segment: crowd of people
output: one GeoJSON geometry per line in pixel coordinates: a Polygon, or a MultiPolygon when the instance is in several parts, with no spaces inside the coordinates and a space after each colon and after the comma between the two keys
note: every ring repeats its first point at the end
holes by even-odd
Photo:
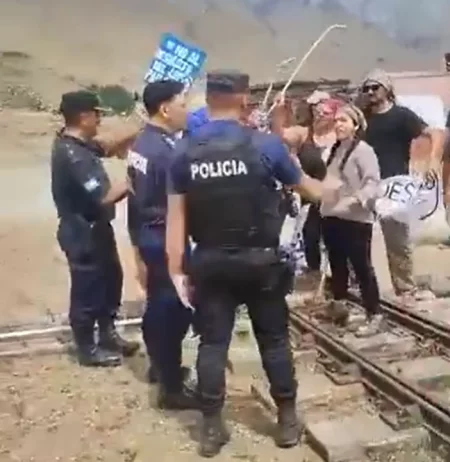
{"type": "MultiPolygon", "coordinates": [[[[221,414],[225,398],[225,372],[237,306],[246,304],[278,414],[276,442],[279,447],[293,447],[299,442],[302,426],[296,410],[296,379],[289,341],[287,294],[292,287],[292,263],[279,251],[281,230],[286,214],[285,202],[293,191],[309,209],[303,232],[309,278],[318,282],[322,265],[321,244],[323,240],[330,267],[331,306],[340,313],[348,295],[350,269],[358,283],[367,317],[356,333],[361,336],[376,335],[382,328],[379,287],[370,255],[377,185],[381,179],[410,171],[410,143],[421,134],[430,138],[429,169],[440,169],[441,142],[439,136],[412,111],[396,104],[392,83],[386,73],[377,69],[366,77],[360,89],[366,103],[363,108],[316,90],[308,99],[310,124],[287,126],[289,107],[279,95],[270,122],[270,134],[254,127],[248,102],[249,75],[239,72],[210,72],[207,78],[206,107],[189,114],[184,85],[171,79],[146,84],[142,97],[145,114],[143,122],[117,135],[117,139],[104,139],[98,132],[102,109],[97,96],[84,90],[63,95],[60,109],[66,125],[55,139],[52,152],[52,192],[59,219],[57,239],[67,258],[71,279],[69,316],[80,363],[87,366],[117,366],[123,356],[133,355],[140,346],[119,336],[114,323],[121,301],[123,276],[111,223],[115,204],[127,198],[129,236],[135,251],[139,280],[146,295],[146,307],[142,322],[143,339],[150,361],[149,382],[159,385],[158,407],[165,409],[199,409],[203,416],[200,456],[214,457],[231,438],[221,414]],[[191,325],[199,337],[196,389],[187,389],[185,384],[191,370],[182,365],[182,341],[191,325]],[[122,183],[111,183],[100,158],[113,155],[127,158],[128,180],[122,183]]],[[[387,247],[392,280],[397,295],[415,300],[424,296],[413,284],[411,249],[406,225],[387,219],[381,223],[387,247]]]]}

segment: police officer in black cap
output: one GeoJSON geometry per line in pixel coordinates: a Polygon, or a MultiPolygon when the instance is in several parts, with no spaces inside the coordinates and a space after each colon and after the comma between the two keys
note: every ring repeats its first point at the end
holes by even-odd
{"type": "Polygon", "coordinates": [[[60,109],[66,126],[55,138],[52,149],[51,162],[51,189],[59,220],[57,239],[68,260],[71,281],[69,317],[80,364],[88,366],[115,366],[121,363],[120,354],[131,355],[138,349],[138,343],[126,341],[117,333],[114,322],[121,303],[123,275],[111,221],[115,216],[115,204],[127,196],[127,183],[119,184],[111,183],[100,158],[116,154],[115,149],[122,149],[134,139],[139,130],[132,129],[115,142],[106,143],[97,135],[100,122],[100,102],[95,94],[83,90],[63,94],[60,109]],[[94,339],[94,330],[97,322],[99,331],[98,345],[94,339]]]}
{"type": "MultiPolygon", "coordinates": [[[[296,409],[296,382],[288,335],[288,311],[285,299],[289,272],[278,253],[280,228],[279,211],[280,196],[275,188],[275,180],[318,199],[323,194],[323,184],[302,174],[298,165],[278,136],[261,133],[239,123],[246,108],[249,85],[249,76],[239,71],[210,72],[207,78],[207,102],[210,121],[177,146],[177,154],[169,172],[170,188],[168,199],[167,232],[166,245],[170,275],[185,306],[195,306],[200,340],[197,364],[199,400],[204,419],[199,455],[209,458],[217,454],[230,437],[221,416],[225,393],[225,366],[234,323],[236,307],[241,304],[247,305],[265,370],[271,386],[271,394],[278,408],[278,432],[275,442],[281,447],[292,447],[298,443],[301,431],[296,409]],[[196,245],[189,269],[189,278],[183,274],[182,260],[186,233],[191,236],[196,245]],[[192,284],[194,292],[190,299],[189,284],[192,284]]],[[[335,188],[337,183],[327,179],[325,190],[335,188]]]]}

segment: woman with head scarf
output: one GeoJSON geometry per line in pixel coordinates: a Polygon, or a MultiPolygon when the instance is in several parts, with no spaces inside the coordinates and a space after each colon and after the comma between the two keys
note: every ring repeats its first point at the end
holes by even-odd
{"type": "Polygon", "coordinates": [[[357,107],[348,104],[338,110],[335,119],[336,141],[333,145],[327,163],[328,172],[339,177],[343,184],[336,195],[323,201],[321,205],[322,230],[331,268],[331,286],[335,307],[347,298],[349,279],[349,262],[352,267],[361,292],[361,295],[366,312],[366,322],[357,329],[357,336],[369,336],[380,332],[382,321],[379,304],[379,289],[371,258],[371,246],[374,217],[373,208],[380,179],[380,170],[375,152],[362,138],[367,125],[363,114],[357,107]]]}
{"type": "MultiPolygon", "coordinates": [[[[283,100],[278,102],[273,122],[273,130],[278,133],[298,157],[303,170],[307,175],[320,180],[325,179],[326,171],[325,160],[330,148],[336,140],[334,129],[334,120],[336,111],[343,103],[339,100],[331,97],[328,93],[321,91],[314,91],[306,101],[309,107],[310,113],[309,124],[305,126],[299,125],[283,128],[283,119],[287,114],[282,112],[286,107],[283,100]]],[[[303,238],[305,249],[305,256],[308,270],[307,274],[312,284],[317,283],[320,278],[321,261],[320,242],[321,237],[319,205],[311,203],[303,230],[303,238]]],[[[304,199],[303,204],[308,203],[304,199]]]]}

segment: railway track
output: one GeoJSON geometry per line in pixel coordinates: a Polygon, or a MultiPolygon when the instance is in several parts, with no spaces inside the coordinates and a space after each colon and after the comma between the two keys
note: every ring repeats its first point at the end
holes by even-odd
{"type": "MultiPolygon", "coordinates": [[[[329,462],[340,461],[393,460],[394,455],[409,448],[405,461],[432,460],[433,449],[439,447],[445,454],[442,460],[450,460],[450,364],[448,352],[450,345],[450,326],[411,307],[406,306],[392,300],[384,299],[381,305],[387,321],[386,331],[366,339],[356,338],[347,328],[337,327],[320,315],[321,309],[306,312],[305,306],[290,305],[291,330],[296,346],[296,355],[301,358],[308,358],[309,365],[301,364],[298,373],[299,389],[299,406],[305,419],[307,439],[322,457],[329,462]],[[427,453],[419,458],[414,457],[425,448],[427,453]]],[[[269,410],[274,410],[265,382],[256,380],[252,388],[253,395],[269,410]]],[[[355,295],[349,303],[353,311],[362,310],[358,299],[355,295]]],[[[450,300],[446,306],[450,311],[450,300]]]]}
{"type": "MultiPolygon", "coordinates": [[[[361,462],[372,460],[404,460],[391,458],[400,451],[415,455],[426,449],[426,455],[421,458],[407,457],[404,462],[422,462],[434,460],[429,452],[436,444],[446,451],[450,448],[450,376],[450,324],[445,324],[445,315],[440,320],[433,317],[433,306],[428,306],[428,311],[409,307],[385,298],[382,302],[382,308],[388,322],[387,331],[368,339],[358,339],[347,328],[337,327],[320,316],[321,308],[306,312],[305,308],[294,303],[290,306],[291,332],[295,340],[295,353],[298,358],[299,403],[304,417],[309,441],[326,462],[361,462]]],[[[0,359],[39,354],[57,354],[69,351],[71,342],[69,326],[57,319],[57,322],[0,327],[0,359]]],[[[270,410],[274,411],[266,383],[256,379],[252,387],[252,394],[270,410]]],[[[120,328],[140,338],[140,318],[119,320],[120,328]]],[[[354,294],[349,303],[354,310],[362,310],[359,299],[354,294]]],[[[450,313],[450,301],[439,302],[450,313]]],[[[450,460],[450,451],[441,460],[450,460]]]]}
{"type": "MultiPolygon", "coordinates": [[[[71,330],[67,321],[61,320],[53,322],[40,322],[0,326],[0,359],[25,357],[26,356],[60,354],[74,351],[73,350],[71,330]]],[[[121,332],[127,331],[127,334],[137,338],[137,340],[141,340],[141,317],[134,317],[132,318],[120,319],[116,324],[118,328],[121,332]]]]}
{"type": "MultiPolygon", "coordinates": [[[[384,297],[381,301],[381,308],[386,318],[392,323],[406,328],[415,333],[415,335],[429,342],[434,342],[439,348],[441,353],[450,357],[450,317],[448,323],[438,319],[434,319],[432,315],[433,308],[433,304],[440,302],[438,301],[425,302],[431,306],[430,315],[425,315],[416,307],[404,305],[397,301],[384,297]]],[[[361,306],[361,301],[355,293],[351,293],[351,301],[357,306],[361,306]]],[[[450,310],[450,299],[443,303],[447,305],[444,309],[450,310]]]]}

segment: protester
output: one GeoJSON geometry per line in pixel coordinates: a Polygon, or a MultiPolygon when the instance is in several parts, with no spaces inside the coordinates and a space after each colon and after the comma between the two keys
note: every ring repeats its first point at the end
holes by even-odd
{"type": "MultiPolygon", "coordinates": [[[[378,159],[382,179],[409,173],[411,142],[421,135],[428,136],[431,142],[431,146],[429,168],[437,172],[441,171],[441,138],[435,131],[430,129],[425,122],[410,109],[396,104],[393,84],[388,74],[382,70],[376,68],[366,76],[361,87],[365,102],[365,113],[368,125],[365,140],[373,147],[378,159]]],[[[431,294],[418,291],[413,280],[413,270],[412,251],[408,224],[387,218],[381,221],[381,226],[385,241],[391,278],[396,295],[416,299],[427,297],[431,294]]]]}
{"type": "Polygon", "coordinates": [[[116,332],[115,321],[121,304],[123,276],[113,229],[110,223],[115,217],[115,204],[127,197],[128,183],[111,183],[100,157],[118,154],[122,155],[123,150],[138,134],[139,129],[126,130],[120,137],[103,140],[97,135],[100,122],[100,102],[96,95],[87,91],[77,91],[63,94],[60,106],[65,125],[63,130],[57,134],[52,148],[51,165],[51,182],[52,194],[59,218],[57,236],[59,244],[68,261],[71,281],[69,318],[80,364],[88,366],[115,366],[121,363],[120,353],[126,356],[133,355],[139,347],[139,343],[126,341],[116,332]],[[99,340],[97,345],[94,335],[96,322],[99,329],[99,340]]]}
{"type": "MultiPolygon", "coordinates": [[[[297,155],[303,170],[309,175],[320,180],[326,176],[326,170],[325,161],[331,147],[336,139],[334,129],[334,119],[336,111],[342,102],[331,97],[328,93],[320,91],[314,91],[306,101],[309,109],[308,126],[299,125],[283,128],[282,116],[278,108],[283,105],[283,99],[278,99],[273,122],[274,130],[282,135],[283,139],[297,155]]],[[[303,285],[308,283],[316,287],[321,277],[321,228],[320,205],[314,203],[310,205],[302,233],[307,269],[307,273],[303,279],[303,285]]],[[[302,205],[309,203],[303,198],[302,205]]]]}
{"type": "Polygon", "coordinates": [[[348,298],[349,273],[349,264],[351,265],[360,288],[363,302],[367,315],[366,321],[355,334],[362,336],[372,335],[380,331],[382,319],[379,306],[379,289],[371,258],[372,231],[374,218],[373,210],[374,202],[377,196],[380,173],[377,158],[372,148],[362,140],[366,126],[366,121],[361,111],[353,105],[346,105],[337,111],[335,128],[337,141],[333,145],[327,162],[328,172],[340,178],[343,183],[336,196],[329,200],[322,202],[320,211],[323,217],[322,224],[323,234],[331,270],[331,288],[334,301],[338,303],[348,298]]]}
{"type": "MultiPolygon", "coordinates": [[[[147,270],[147,281],[146,288],[147,304],[142,323],[144,341],[153,367],[148,374],[151,382],[159,381],[160,389],[158,404],[161,408],[182,409],[195,407],[195,400],[185,393],[183,382],[187,372],[182,367],[182,343],[192,319],[192,313],[184,308],[178,297],[169,275],[166,263],[165,248],[165,235],[167,202],[166,181],[167,168],[174,154],[175,134],[185,128],[187,111],[183,84],[172,80],[165,80],[147,84],[143,93],[143,101],[148,117],[148,122],[130,150],[128,158],[128,172],[132,192],[129,198],[129,208],[132,212],[133,220],[131,224],[135,243],[147,270]]],[[[186,241],[184,250],[189,250],[186,241]]]]}
{"type": "Polygon", "coordinates": [[[249,76],[240,72],[223,72],[208,73],[207,88],[207,99],[210,121],[198,130],[193,137],[180,142],[177,155],[170,170],[171,190],[168,200],[167,237],[167,253],[170,272],[181,298],[187,307],[194,303],[200,337],[197,364],[200,406],[203,416],[203,425],[199,452],[202,457],[214,457],[231,438],[223,420],[222,412],[225,396],[225,366],[237,308],[242,302],[247,305],[265,370],[271,385],[271,393],[278,409],[278,431],[276,442],[281,447],[291,447],[298,443],[301,429],[296,412],[296,384],[288,332],[288,308],[284,297],[289,284],[288,269],[280,259],[278,250],[280,227],[278,216],[279,197],[274,186],[274,178],[318,199],[323,192],[337,187],[338,182],[328,178],[324,184],[305,175],[300,176],[300,170],[278,137],[247,128],[241,122],[243,109],[247,106],[247,94],[249,87],[249,76]],[[189,274],[193,287],[194,299],[190,298],[183,260],[184,246],[186,235],[191,236],[196,245],[191,261],[189,274]]]}

